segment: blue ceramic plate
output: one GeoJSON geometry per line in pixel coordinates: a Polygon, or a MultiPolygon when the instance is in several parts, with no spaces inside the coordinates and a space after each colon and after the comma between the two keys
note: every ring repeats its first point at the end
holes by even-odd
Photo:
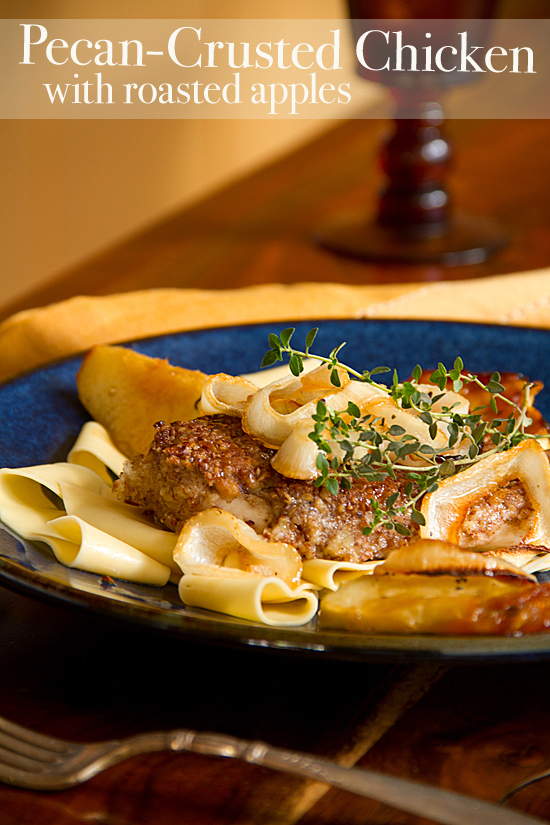
{"type": "MultiPolygon", "coordinates": [[[[52,599],[116,619],[144,625],[191,640],[228,645],[250,645],[343,658],[367,660],[396,660],[430,658],[460,660],[546,659],[550,654],[550,633],[504,638],[493,637],[373,636],[316,630],[315,621],[304,627],[279,629],[237,620],[216,613],[182,606],[173,584],[162,589],[119,582],[107,587],[98,576],[62,567],[46,546],[28,544],[5,530],[0,531],[0,577],[6,585],[38,598],[52,599]]],[[[550,332],[545,331],[472,324],[404,321],[321,321],[296,324],[295,343],[302,343],[308,330],[315,325],[321,327],[314,350],[324,355],[343,340],[347,343],[341,359],[358,369],[384,365],[397,369],[401,379],[407,378],[417,363],[429,369],[441,361],[449,368],[458,354],[470,371],[515,371],[543,381],[549,389],[539,394],[538,405],[545,418],[550,418],[550,332]]],[[[0,387],[0,467],[16,467],[63,460],[88,416],[76,397],[75,375],[81,361],[78,357],[38,370],[0,387]]],[[[267,333],[280,330],[284,325],[266,324],[197,331],[157,337],[132,343],[131,347],[150,356],[165,357],[174,364],[207,372],[238,373],[256,371],[267,348],[267,333]]]]}

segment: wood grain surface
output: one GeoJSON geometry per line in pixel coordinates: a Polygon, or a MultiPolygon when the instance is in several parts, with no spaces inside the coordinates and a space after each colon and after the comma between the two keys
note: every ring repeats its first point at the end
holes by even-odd
{"type": "MultiPolygon", "coordinates": [[[[44,603],[1,587],[0,592],[0,714],[46,733],[82,742],[147,731],[180,727],[218,731],[323,755],[431,783],[495,802],[518,781],[550,766],[550,663],[533,662],[447,666],[430,660],[411,665],[326,660],[320,656],[187,643],[140,628],[111,623],[58,604],[44,603]]],[[[84,263],[7,309],[5,313],[62,299],[77,293],[103,294],[159,286],[223,288],[268,282],[325,281],[356,283],[477,277],[550,265],[550,122],[459,121],[448,124],[457,159],[450,186],[460,208],[498,217],[511,231],[511,243],[501,254],[485,264],[461,268],[382,266],[339,258],[317,247],[311,237],[327,216],[358,207],[372,213],[381,177],[376,165],[379,141],[388,124],[360,120],[340,124],[314,143],[84,263]]],[[[293,780],[268,770],[230,760],[195,755],[160,753],[140,756],[112,768],[82,786],[61,792],[37,793],[0,785],[0,825],[281,825],[299,821],[304,825],[417,825],[427,821],[365,799],[293,780]]],[[[514,795],[508,805],[550,820],[550,778],[514,795]]]]}
{"type": "MultiPolygon", "coordinates": [[[[80,741],[94,741],[154,730],[182,727],[223,732],[317,754],[430,783],[496,802],[512,785],[550,765],[549,711],[548,707],[549,669],[547,663],[449,666],[428,661],[409,666],[325,660],[322,656],[285,654],[258,649],[233,649],[191,644],[146,630],[109,622],[54,604],[46,604],[0,589],[0,715],[49,734],[80,741]]],[[[299,821],[305,825],[358,825],[362,823],[420,825],[424,820],[375,802],[236,761],[199,755],[163,753],[139,756],[111,768],[78,788],[41,794],[0,785],[0,821],[3,825],[101,823],[112,825],[282,825],[299,821]]],[[[516,795],[509,804],[542,817],[550,818],[549,779],[516,795]]]]}

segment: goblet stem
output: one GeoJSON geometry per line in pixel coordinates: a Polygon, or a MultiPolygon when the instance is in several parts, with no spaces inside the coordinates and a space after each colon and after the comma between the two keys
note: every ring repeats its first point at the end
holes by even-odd
{"type": "Polygon", "coordinates": [[[337,216],[318,231],[316,237],[320,244],[333,252],[364,260],[406,263],[431,263],[449,266],[481,263],[506,245],[507,237],[494,219],[488,216],[457,213],[453,209],[446,183],[452,155],[451,146],[444,133],[444,119],[441,107],[434,99],[434,91],[409,89],[405,91],[392,90],[396,104],[396,115],[393,134],[381,148],[380,161],[387,179],[380,194],[375,219],[369,222],[365,214],[337,216]]]}
{"type": "Polygon", "coordinates": [[[394,133],[381,149],[381,165],[387,177],[387,182],[380,196],[377,220],[380,225],[396,229],[405,237],[418,239],[441,236],[447,231],[451,214],[449,194],[446,185],[446,177],[451,163],[451,147],[444,134],[443,126],[444,118],[440,104],[431,100],[424,100],[422,95],[406,96],[394,89],[397,108],[394,133]]]}
{"type": "MultiPolygon", "coordinates": [[[[365,214],[336,216],[316,233],[317,240],[326,248],[341,254],[366,260],[457,265],[480,263],[501,249],[507,242],[506,235],[491,216],[456,213],[446,185],[453,152],[444,132],[444,118],[439,98],[449,86],[466,81],[456,73],[442,71],[424,76],[412,71],[392,71],[387,54],[388,40],[382,35],[393,32],[397,25],[411,54],[421,54],[428,36],[433,51],[445,46],[456,31],[457,21],[467,17],[468,29],[476,41],[485,42],[489,22],[494,13],[495,0],[452,0],[444,5],[438,0],[405,0],[397,5],[386,0],[348,0],[353,34],[357,45],[362,38],[362,57],[358,56],[357,72],[370,81],[382,83],[391,90],[395,106],[394,133],[380,151],[380,162],[387,178],[379,197],[374,218],[370,222],[365,214]],[[383,66],[374,70],[369,66],[383,66]]],[[[465,80],[476,80],[472,73],[465,80]]]]}

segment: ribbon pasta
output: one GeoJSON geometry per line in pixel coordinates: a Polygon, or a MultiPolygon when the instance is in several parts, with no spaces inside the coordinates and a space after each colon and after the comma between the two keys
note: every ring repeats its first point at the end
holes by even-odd
{"type": "Polygon", "coordinates": [[[138,508],[119,502],[111,492],[112,473],[120,473],[125,457],[115,446],[103,426],[94,421],[85,423],[65,462],[15,469],[0,469],[0,520],[22,538],[47,544],[59,562],[68,567],[138,583],[163,586],[169,581],[179,584],[178,591],[183,603],[274,626],[293,626],[307,624],[317,612],[319,584],[301,579],[302,561],[294,547],[261,539],[242,519],[216,508],[190,519],[182,532],[183,538],[151,523],[138,508]]]}
{"type": "Polygon", "coordinates": [[[49,525],[66,541],[62,544],[57,544],[52,547],[59,561],[69,567],[74,567],[104,576],[106,575],[134,582],[162,586],[166,584],[170,575],[170,568],[162,564],[128,544],[96,528],[75,516],[63,516],[50,522],[49,525]]]}
{"type": "MultiPolygon", "coordinates": [[[[0,520],[24,539],[47,543],[60,563],[98,575],[162,587],[170,581],[177,585],[182,604],[273,626],[300,626],[308,623],[318,612],[320,595],[325,604],[320,626],[340,628],[338,610],[356,615],[348,594],[360,591],[372,609],[374,630],[384,627],[378,621],[380,595],[392,595],[398,580],[386,581],[392,562],[372,576],[380,561],[358,563],[321,559],[303,561],[297,549],[289,544],[264,539],[242,519],[216,506],[188,519],[179,536],[152,523],[139,508],[122,503],[112,493],[113,476],[119,476],[127,457],[116,447],[105,428],[95,420],[85,423],[65,462],[15,469],[0,469],[0,520]]],[[[368,385],[342,378],[342,388],[333,386],[328,368],[308,359],[303,375],[297,379],[286,366],[239,377],[220,374],[205,377],[198,412],[202,414],[220,413],[243,416],[243,430],[269,446],[278,448],[271,465],[289,478],[310,479],[317,477],[317,446],[309,437],[312,414],[319,399],[332,399],[335,410],[343,410],[350,400],[360,408],[397,420],[411,416],[368,385]]],[[[550,553],[539,552],[550,534],[550,506],[540,491],[547,491],[550,472],[541,447],[528,441],[506,453],[489,456],[483,464],[462,472],[458,481],[449,478],[423,500],[422,511],[428,524],[419,531],[431,539],[450,537],[437,534],[437,530],[457,533],[457,524],[473,500],[479,499],[479,482],[491,465],[498,465],[497,481],[518,476],[530,495],[536,514],[529,537],[532,551],[520,568],[525,574],[550,569],[550,553]]],[[[407,422],[407,430],[422,440],[432,436],[423,422],[407,422]]],[[[437,590],[426,576],[418,584],[421,598],[437,590]]],[[[399,573],[417,575],[411,564],[399,573]]],[[[434,439],[436,446],[445,434],[438,431],[434,439]]]]}
{"type": "Polygon", "coordinates": [[[87,467],[99,475],[110,486],[113,478],[109,475],[108,469],[117,476],[120,475],[126,457],[114,444],[104,427],[96,421],[89,421],[84,424],[76,441],[67,458],[68,462],[87,467]]]}
{"type": "Polygon", "coordinates": [[[302,575],[303,579],[320,587],[332,591],[337,591],[341,585],[367,574],[372,574],[377,566],[381,564],[381,560],[370,561],[359,563],[321,559],[312,559],[304,562],[302,575]]]}
{"type": "Polygon", "coordinates": [[[61,486],[63,502],[68,515],[78,517],[95,528],[139,550],[178,574],[177,579],[182,574],[173,558],[173,552],[176,544],[177,536],[173,533],[157,527],[144,517],[139,509],[131,505],[127,505],[116,500],[99,496],[91,491],[64,482],[61,486]]]}
{"type": "MultiPolygon", "coordinates": [[[[5,524],[27,540],[41,541],[49,545],[59,561],[67,566],[145,584],[164,585],[172,574],[174,563],[166,564],[169,554],[162,546],[167,544],[165,539],[145,541],[144,535],[164,533],[151,525],[140,523],[141,515],[125,512],[127,507],[111,499],[110,487],[92,470],[79,465],[60,462],[36,467],[0,470],[0,517],[5,524]],[[43,489],[52,491],[59,499],[54,504],[43,489]],[[136,546],[136,536],[142,548],[147,548],[145,553],[136,546]]],[[[175,544],[175,538],[167,534],[169,543],[175,544]]]]}
{"type": "Polygon", "coordinates": [[[50,521],[60,516],[60,509],[45,492],[44,488],[61,499],[61,484],[67,481],[100,496],[110,495],[110,488],[92,471],[83,467],[66,463],[59,463],[18,469],[0,469],[0,519],[9,527],[24,538],[30,540],[42,540],[44,536],[55,537],[55,531],[47,525],[50,521]]]}
{"type": "Polygon", "coordinates": [[[310,584],[301,580],[301,559],[295,548],[287,544],[267,541],[259,537],[245,522],[231,514],[218,508],[211,508],[189,519],[180,534],[173,556],[183,573],[178,589],[181,598],[184,603],[271,625],[287,626],[305,624],[315,615],[319,603],[310,584]]]}
{"type": "Polygon", "coordinates": [[[177,536],[154,526],[135,508],[118,502],[111,494],[111,477],[107,469],[119,474],[125,457],[113,444],[106,430],[96,422],[86,422],[68,456],[69,461],[26,468],[0,470],[0,517],[5,524],[25,539],[42,541],[50,546],[58,560],[65,565],[101,575],[108,575],[135,582],[163,586],[171,577],[178,581],[178,569],[172,558],[177,536]],[[50,490],[58,499],[54,503],[44,490],[50,490]]]}
{"type": "Polygon", "coordinates": [[[280,579],[273,577],[265,577],[239,570],[226,568],[222,575],[202,575],[198,573],[188,573],[182,576],[178,588],[179,596],[185,604],[228,614],[240,618],[273,626],[293,626],[306,624],[314,617],[318,608],[318,599],[306,583],[293,588],[280,579]]]}

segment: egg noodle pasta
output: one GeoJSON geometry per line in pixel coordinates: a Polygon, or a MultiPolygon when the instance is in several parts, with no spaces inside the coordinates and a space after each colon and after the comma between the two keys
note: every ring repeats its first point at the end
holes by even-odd
{"type": "MultiPolygon", "coordinates": [[[[77,464],[59,463],[27,468],[0,470],[0,517],[5,524],[25,539],[43,542],[50,546],[56,557],[62,564],[95,573],[123,578],[129,581],[158,585],[165,584],[171,575],[173,564],[164,564],[123,540],[126,535],[135,538],[136,533],[151,530],[155,535],[163,532],[150,525],[139,525],[139,515],[125,512],[125,506],[112,499],[110,487],[92,470],[77,464]],[[82,510],[97,526],[73,515],[66,515],[67,509],[79,511],[79,502],[82,510]],[[59,507],[45,494],[44,487],[59,497],[59,507]],[[114,535],[109,532],[115,523],[114,535]]],[[[164,552],[162,556],[167,559],[168,554],[164,552]]]]}
{"type": "MultiPolygon", "coordinates": [[[[532,573],[550,570],[550,468],[542,446],[532,439],[490,456],[442,481],[424,495],[416,532],[405,529],[414,541],[394,550],[391,538],[354,558],[378,554],[378,547],[386,548],[387,559],[357,563],[339,559],[307,558],[319,552],[339,556],[346,551],[350,537],[343,531],[330,538],[327,499],[331,488],[318,492],[325,449],[334,463],[325,465],[336,472],[349,450],[323,428],[318,405],[329,407],[343,421],[370,416],[376,423],[373,435],[390,444],[393,453],[403,452],[400,469],[424,469],[422,456],[409,459],[398,439],[404,434],[426,457],[437,454],[449,461],[462,457],[465,440],[448,450],[449,432],[437,418],[449,406],[467,416],[470,403],[448,389],[436,396],[430,416],[400,405],[381,385],[351,379],[346,370],[307,360],[299,378],[286,366],[244,376],[192,373],[133,352],[128,358],[124,349],[101,347],[97,363],[93,351],[84,358],[86,391],[96,390],[97,364],[108,364],[93,401],[100,409],[104,396],[131,399],[109,430],[96,420],[85,422],[65,462],[0,471],[0,519],[21,538],[47,544],[61,564],[97,575],[160,587],[173,582],[183,604],[271,626],[302,626],[320,612],[321,627],[355,629],[361,632],[462,632],[523,632],[524,625],[512,623],[512,612],[501,606],[491,612],[493,624],[475,624],[490,598],[514,607],[527,603],[534,629],[541,629],[544,617],[540,605],[549,600],[549,585],[539,586],[532,573]],[[214,464],[203,470],[209,495],[202,500],[188,480],[178,488],[178,476],[169,469],[178,464],[183,475],[191,465],[172,435],[184,421],[207,415],[229,417],[231,440],[222,431],[221,495],[209,475],[214,464]],[[471,507],[511,481],[522,483],[531,515],[515,523],[513,540],[491,548],[482,541],[468,552],[461,531],[471,507]],[[169,509],[161,511],[148,500],[136,499],[112,479],[127,474],[147,456],[135,452],[156,420],[159,433],[149,456],[166,447],[167,476],[145,476],[144,489],[159,491],[169,509]],[[297,486],[283,487],[289,501],[298,489],[311,511],[318,507],[316,529],[322,528],[324,542],[317,548],[306,523],[296,522],[304,532],[277,532],[264,513],[282,480],[297,486]],[[255,448],[250,495],[243,494],[240,478],[231,488],[231,466],[225,453],[244,435],[255,448]],[[143,388],[143,376],[157,375],[159,400],[149,391],[144,414],[130,441],[124,436],[143,388]],[[156,401],[173,403],[188,416],[166,426],[158,415],[156,401]],[[268,482],[262,496],[253,496],[255,482],[268,482]],[[258,459],[258,445],[274,451],[258,459]],[[261,460],[272,465],[261,479],[261,460]],[[183,516],[177,507],[194,500],[183,516]],[[506,630],[498,630],[502,615],[506,617],[506,630]],[[322,432],[332,447],[321,444],[322,432]]],[[[337,499],[337,506],[348,510],[351,518],[364,519],[363,504],[337,499]]],[[[199,451],[201,462],[213,442],[212,429],[205,428],[199,451]]],[[[358,457],[368,457],[370,430],[358,445],[358,457]]],[[[371,514],[360,525],[365,536],[377,504],[370,498],[371,514]]],[[[361,430],[352,428],[350,438],[360,439],[361,430]]]]}
{"type": "Polygon", "coordinates": [[[315,616],[318,608],[318,600],[307,584],[292,588],[285,582],[275,577],[263,577],[242,571],[225,568],[224,574],[207,576],[196,573],[188,573],[182,576],[178,588],[180,597],[185,604],[231,615],[240,618],[263,623],[272,626],[293,626],[305,624],[315,616]]]}
{"type": "Polygon", "coordinates": [[[97,473],[107,484],[111,485],[112,478],[108,471],[109,470],[117,476],[121,473],[124,462],[127,457],[115,446],[106,429],[96,421],[89,421],[84,424],[76,441],[67,458],[68,462],[87,467],[97,473]]]}
{"type": "Polygon", "coordinates": [[[96,528],[134,547],[170,569],[179,576],[181,572],[173,558],[173,554],[177,538],[174,533],[155,527],[137,508],[112,499],[100,496],[89,490],[73,485],[62,483],[61,488],[63,503],[68,515],[76,516],[96,528]]]}
{"type": "Polygon", "coordinates": [[[113,444],[106,430],[96,422],[86,422],[69,454],[70,461],[24,468],[0,470],[0,519],[22,538],[47,544],[61,564],[96,574],[154,586],[163,586],[169,581],[180,583],[179,592],[183,603],[274,626],[296,626],[309,622],[319,609],[314,584],[300,581],[301,561],[296,550],[288,545],[261,540],[245,522],[228,513],[217,510],[202,515],[189,526],[185,536],[191,536],[195,552],[204,553],[206,540],[210,562],[215,562],[221,551],[221,564],[190,561],[184,576],[174,557],[177,535],[155,525],[136,507],[119,502],[111,492],[109,471],[116,472],[125,458],[113,444]],[[55,495],[55,499],[47,495],[46,489],[55,495]]]}
{"type": "Polygon", "coordinates": [[[271,625],[287,626],[306,623],[315,615],[319,603],[314,592],[315,586],[301,580],[302,563],[298,552],[288,544],[267,541],[259,537],[251,527],[230,513],[217,508],[204,511],[189,519],[180,534],[173,556],[183,572],[178,589],[181,600],[190,606],[201,607],[238,617],[271,625]]]}
{"type": "Polygon", "coordinates": [[[109,576],[139,583],[162,586],[166,584],[170,575],[170,568],[161,564],[135,548],[96,528],[75,516],[63,516],[50,522],[50,526],[66,541],[64,545],[52,547],[59,561],[66,565],[104,576],[109,576]]]}
{"type": "Polygon", "coordinates": [[[93,471],[83,466],[66,462],[57,462],[57,463],[12,469],[8,468],[0,469],[0,478],[5,489],[9,489],[15,477],[24,478],[48,489],[56,495],[61,498],[61,482],[72,483],[106,497],[111,495],[111,488],[93,471]]]}
{"type": "Polygon", "coordinates": [[[100,496],[110,495],[110,488],[92,471],[81,466],[60,462],[60,463],[15,469],[0,469],[0,519],[9,527],[24,538],[30,540],[40,540],[44,536],[55,537],[55,532],[48,526],[48,522],[60,516],[60,509],[44,491],[44,487],[60,499],[62,494],[61,487],[62,482],[69,482],[100,496]]]}
{"type": "Polygon", "coordinates": [[[302,575],[303,579],[322,588],[335,592],[342,584],[373,572],[378,565],[382,564],[380,560],[357,563],[342,561],[335,561],[324,559],[312,559],[304,562],[302,575]]]}

